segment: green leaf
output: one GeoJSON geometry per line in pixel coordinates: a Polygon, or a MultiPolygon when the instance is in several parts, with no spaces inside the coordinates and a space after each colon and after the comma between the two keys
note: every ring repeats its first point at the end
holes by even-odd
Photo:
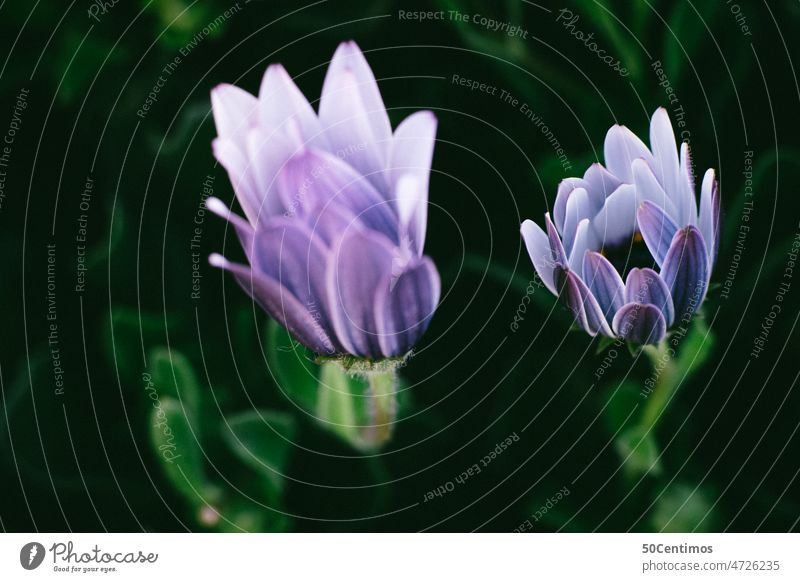
{"type": "Polygon", "coordinates": [[[651,516],[651,523],[654,531],[675,533],[696,532],[708,532],[713,530],[713,515],[712,510],[713,502],[710,494],[701,488],[697,488],[685,483],[675,482],[662,491],[651,516]]]}
{"type": "Polygon", "coordinates": [[[211,490],[206,481],[200,444],[197,440],[190,418],[185,414],[180,402],[169,396],[160,397],[154,389],[149,395],[153,407],[149,415],[151,441],[157,458],[161,465],[168,480],[184,499],[197,508],[205,505],[203,498],[211,502],[211,490]]]}
{"type": "Polygon", "coordinates": [[[283,476],[296,431],[295,421],[291,415],[270,410],[253,410],[226,417],[227,425],[222,427],[223,438],[229,447],[238,458],[262,477],[268,485],[272,499],[276,499],[283,489],[285,480],[283,476]]]}
{"type": "Polygon", "coordinates": [[[635,479],[647,474],[658,476],[663,471],[659,458],[659,450],[655,438],[654,431],[647,431],[641,427],[635,426],[622,432],[616,439],[615,446],[624,466],[624,472],[629,479],[635,479]]]}
{"type": "Polygon", "coordinates": [[[277,380],[279,389],[293,402],[311,413],[317,408],[317,388],[319,380],[319,366],[314,362],[313,357],[308,350],[292,338],[287,331],[274,320],[270,320],[266,331],[267,343],[266,347],[268,363],[277,380]]]}
{"type": "Polygon", "coordinates": [[[159,347],[154,349],[149,353],[148,362],[152,380],[160,394],[166,395],[176,399],[183,405],[190,414],[199,419],[202,393],[191,363],[181,352],[165,347],[159,347]]]}

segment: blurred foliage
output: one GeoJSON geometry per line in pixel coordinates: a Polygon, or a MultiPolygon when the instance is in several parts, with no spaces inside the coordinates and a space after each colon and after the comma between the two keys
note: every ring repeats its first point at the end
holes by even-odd
{"type": "Polygon", "coordinates": [[[117,3],[92,17],[89,4],[8,2],[0,4],[3,49],[0,133],[5,133],[21,88],[31,92],[6,170],[0,236],[9,264],[2,287],[4,334],[0,335],[0,465],[4,479],[0,524],[6,530],[310,531],[513,530],[567,486],[570,492],[536,521],[536,531],[736,531],[797,529],[799,510],[796,373],[798,286],[794,280],[760,358],[750,354],[785,271],[797,229],[800,146],[793,123],[800,98],[790,61],[797,60],[797,2],[739,3],[749,35],[727,5],[716,0],[570,0],[556,7],[544,2],[460,0],[345,2],[143,0],[117,3]],[[394,434],[379,451],[363,442],[368,424],[364,384],[330,363],[321,365],[256,308],[232,280],[204,263],[209,252],[241,253],[231,231],[203,211],[205,181],[226,202],[234,198],[225,172],[213,161],[209,89],[231,81],[255,93],[267,63],[281,61],[313,103],[318,98],[327,62],[340,40],[356,38],[375,71],[394,126],[411,111],[430,107],[439,119],[426,250],[443,274],[443,300],[428,333],[401,373],[394,434]],[[725,230],[713,280],[720,284],[734,272],[729,296],[714,288],[655,390],[645,399],[641,391],[652,369],[648,354],[569,332],[570,317],[537,282],[517,230],[522,218],[538,219],[551,207],[558,183],[602,157],[602,138],[616,121],[645,136],[649,114],[661,105],[682,110],[698,174],[710,166],[720,171],[725,230]],[[622,79],[556,20],[562,7],[578,16],[577,26],[631,72],[622,79]],[[424,495],[475,465],[513,432],[521,438],[468,481],[433,502],[424,495]],[[47,312],[46,244],[56,243],[57,341],[53,343],[47,312]],[[75,292],[76,220],[88,215],[86,291],[75,292]],[[399,10],[456,10],[471,18],[418,21],[400,19],[399,10]],[[455,74],[509,93],[508,101],[452,83],[455,74]],[[520,27],[528,38],[504,34],[472,20],[474,15],[520,27]],[[550,128],[569,159],[566,167],[527,110],[550,128]],[[193,251],[202,256],[199,298],[192,298],[193,251]],[[63,367],[64,393],[55,393],[54,348],[63,367]],[[79,206],[87,175],[95,181],[88,209],[79,206]],[[745,151],[753,150],[752,190],[746,189],[745,151]],[[659,61],[677,102],[672,102],[652,64],[659,61]],[[142,108],[162,74],[166,81],[147,111],[142,108]]]}

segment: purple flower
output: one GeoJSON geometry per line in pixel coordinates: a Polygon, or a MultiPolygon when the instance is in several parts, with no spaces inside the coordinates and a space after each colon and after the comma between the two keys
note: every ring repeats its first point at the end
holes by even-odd
{"type": "Polygon", "coordinates": [[[650,149],[626,127],[616,125],[607,132],[604,147],[606,167],[598,163],[592,165],[581,178],[568,178],[560,182],[551,220],[550,213],[545,215],[545,231],[529,219],[522,223],[521,232],[536,271],[548,289],[565,301],[579,326],[589,333],[622,338],[638,344],[659,343],[675,322],[687,322],[703,301],[719,245],[719,192],[713,169],[707,170],[702,182],[699,213],[697,206],[691,158],[688,145],[682,142],[679,151],[666,109],[659,108],[652,117],[650,127],[650,149]]]}
{"type": "Polygon", "coordinates": [[[431,111],[420,111],[408,116],[393,132],[376,80],[360,49],[353,41],[340,44],[328,68],[317,114],[281,65],[270,65],[264,75],[258,98],[233,85],[219,85],[210,94],[218,136],[213,143],[214,156],[227,170],[246,219],[233,214],[219,199],[208,199],[207,208],[230,221],[236,231],[250,265],[232,263],[216,253],[210,257],[211,264],[230,271],[248,294],[300,342],[318,354],[344,354],[373,359],[406,355],[425,331],[440,298],[440,277],[431,259],[423,254],[427,217],[428,184],[437,122],[431,111]]]}

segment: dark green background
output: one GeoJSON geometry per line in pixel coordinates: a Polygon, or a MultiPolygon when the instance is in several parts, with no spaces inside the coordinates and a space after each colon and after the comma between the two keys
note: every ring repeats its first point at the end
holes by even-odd
{"type": "MultiPolygon", "coordinates": [[[[796,530],[800,516],[800,461],[797,318],[800,276],[795,277],[759,359],[749,355],[778,288],[800,220],[797,57],[800,5],[794,0],[740,3],[752,35],[744,35],[724,0],[538,2],[468,2],[250,1],[182,59],[144,120],[136,114],[163,69],[200,30],[231,6],[226,0],[122,1],[93,21],[87,3],[10,1],[0,5],[0,134],[5,132],[21,87],[31,92],[13,148],[0,215],[2,333],[0,337],[0,526],[5,530],[201,531],[195,503],[168,480],[150,441],[144,357],[163,346],[183,355],[198,378],[205,471],[221,492],[231,523],[218,528],[305,531],[514,530],[565,485],[571,492],[533,526],[535,531],[796,530]],[[439,119],[426,250],[443,275],[443,301],[418,352],[402,373],[412,387],[387,454],[365,458],[318,427],[281,394],[264,358],[266,319],[230,279],[203,263],[201,300],[191,300],[190,239],[205,177],[213,174],[215,195],[230,202],[233,189],[211,154],[210,88],[228,81],[255,92],[268,63],[282,62],[312,102],[318,98],[327,63],[341,40],[359,42],[378,80],[393,126],[414,110],[431,108],[439,119]],[[722,284],[731,266],[743,202],[745,151],[752,150],[755,176],[751,227],[728,299],[711,290],[703,314],[714,335],[657,427],[661,469],[641,478],[622,463],[613,439],[648,373],[646,362],[623,352],[600,383],[593,377],[604,356],[589,336],[569,331],[570,319],[547,293],[537,290],[516,333],[509,328],[533,272],[517,231],[524,217],[541,222],[560,181],[601,157],[606,129],[618,121],[645,137],[650,113],[668,102],[650,63],[659,59],[684,108],[697,170],[719,170],[725,231],[713,281],[722,284]],[[282,411],[294,419],[295,445],[288,448],[282,493],[270,496],[257,476],[233,456],[219,430],[222,418],[256,408],[282,411]],[[501,87],[541,115],[565,149],[574,170],[567,175],[541,132],[512,105],[451,83],[454,74],[501,87]],[[57,244],[57,310],[66,392],[56,396],[47,340],[47,244],[57,244]],[[422,8],[484,14],[528,29],[528,39],[511,39],[473,23],[402,21],[397,11],[422,8]],[[78,204],[87,175],[95,180],[88,224],[90,253],[86,292],[74,293],[78,204]],[[623,80],[554,21],[563,6],[580,15],[579,25],[632,71],[623,80]],[[441,498],[423,504],[425,494],[462,473],[515,431],[521,438],[480,473],[441,498]],[[232,490],[232,485],[289,516],[283,519],[232,490]]],[[[208,215],[203,225],[202,252],[242,256],[223,222],[208,215]]]]}

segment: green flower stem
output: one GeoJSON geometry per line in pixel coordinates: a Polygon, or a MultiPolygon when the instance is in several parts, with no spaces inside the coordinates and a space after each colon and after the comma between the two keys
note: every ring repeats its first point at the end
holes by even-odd
{"type": "Polygon", "coordinates": [[[397,411],[397,377],[394,369],[378,371],[372,371],[364,373],[368,388],[366,396],[371,424],[368,429],[372,436],[369,440],[376,446],[382,445],[391,438],[397,411]]]}
{"type": "Polygon", "coordinates": [[[669,404],[679,384],[677,370],[674,360],[674,352],[670,348],[669,343],[666,338],[658,346],[648,345],[643,347],[643,352],[650,360],[655,379],[653,388],[647,399],[640,421],[640,426],[645,432],[653,429],[669,404]]]}

